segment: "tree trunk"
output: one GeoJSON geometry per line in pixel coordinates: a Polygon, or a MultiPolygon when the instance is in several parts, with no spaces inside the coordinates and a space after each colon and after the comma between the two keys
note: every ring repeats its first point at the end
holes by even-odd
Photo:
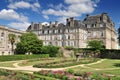
{"type": "Polygon", "coordinates": [[[14,52],[14,46],[12,42],[11,44],[11,50],[13,54],[14,52]]]}

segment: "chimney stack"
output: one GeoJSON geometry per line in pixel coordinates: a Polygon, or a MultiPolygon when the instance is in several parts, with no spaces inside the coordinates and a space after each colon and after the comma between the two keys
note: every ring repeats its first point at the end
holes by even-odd
{"type": "Polygon", "coordinates": [[[70,17],[70,27],[74,27],[74,18],[72,17],[70,17]]]}
{"type": "Polygon", "coordinates": [[[40,21],[38,24],[38,30],[42,29],[42,23],[40,21]]]}
{"type": "Polygon", "coordinates": [[[49,25],[51,29],[52,27],[52,22],[50,20],[49,25]]]}
{"type": "Polygon", "coordinates": [[[58,24],[58,21],[55,21],[55,25],[57,28],[58,24]]]}
{"type": "Polygon", "coordinates": [[[34,30],[34,22],[31,22],[31,30],[34,30]]]}

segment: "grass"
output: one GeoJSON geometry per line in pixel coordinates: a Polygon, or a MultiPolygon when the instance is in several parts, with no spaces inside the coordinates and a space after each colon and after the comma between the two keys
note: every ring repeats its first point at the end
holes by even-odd
{"type": "Polygon", "coordinates": [[[33,67],[42,68],[60,68],[73,66],[82,64],[86,64],[95,62],[99,60],[101,59],[99,59],[95,58],[97,59],[93,58],[83,58],[85,59],[80,59],[79,62],[75,62],[77,61],[74,59],[69,59],[71,60],[67,59],[63,59],[58,61],[49,62],[41,63],[33,65],[33,67]]]}
{"type": "Polygon", "coordinates": [[[120,66],[119,65],[117,66],[116,64],[120,64],[120,60],[114,59],[105,59],[105,60],[101,62],[103,63],[99,63],[96,65],[97,64],[91,65],[85,65],[93,68],[95,68],[105,69],[108,68],[120,68],[120,66]]]}
{"type": "Polygon", "coordinates": [[[90,72],[103,74],[109,74],[113,75],[120,76],[120,66],[116,66],[115,64],[120,64],[120,60],[108,59],[106,59],[100,63],[91,65],[86,65],[88,64],[84,65],[90,68],[81,67],[71,68],[76,72],[81,72],[79,73],[90,72]],[[97,70],[94,69],[99,69],[97,70]],[[113,68],[113,69],[112,70],[112,68],[113,68]],[[116,68],[116,69],[115,70],[115,68],[116,68]],[[109,69],[109,70],[108,71],[108,69],[109,69]]]}
{"type": "MultiPolygon", "coordinates": [[[[32,60],[29,60],[27,62],[25,62],[24,61],[18,64],[19,66],[31,66],[31,65],[39,64],[39,63],[46,63],[46,62],[60,61],[61,60],[61,58],[49,58],[48,61],[47,58],[43,60],[39,60],[39,59],[32,59],[32,60]],[[49,59],[51,59],[50,61],[49,59]]],[[[71,58],[68,58],[68,59],[71,59],[71,58]]],[[[62,58],[63,59],[63,58],[62,58]]]]}
{"type": "Polygon", "coordinates": [[[11,62],[2,62],[0,63],[0,67],[10,67],[14,68],[13,64],[16,62],[12,61],[9,61],[11,62]]]}

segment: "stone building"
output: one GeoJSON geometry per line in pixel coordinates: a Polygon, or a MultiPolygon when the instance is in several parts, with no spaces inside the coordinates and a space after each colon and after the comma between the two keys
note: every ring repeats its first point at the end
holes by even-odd
{"type": "Polygon", "coordinates": [[[87,39],[90,40],[101,40],[102,41],[104,46],[105,46],[106,49],[117,49],[118,47],[117,35],[116,32],[115,27],[113,22],[107,14],[108,13],[101,13],[103,14],[91,16],[87,15],[83,22],[86,26],[87,27],[88,35],[87,39]]]}
{"type": "MultiPolygon", "coordinates": [[[[19,41],[19,37],[20,37],[22,33],[25,33],[22,31],[18,30],[6,27],[2,25],[0,25],[0,55],[12,55],[13,54],[12,51],[10,42],[8,36],[10,34],[15,34],[16,36],[16,42],[15,43],[19,41]]],[[[14,43],[14,47],[15,49],[15,45],[14,43]]]]}
{"type": "Polygon", "coordinates": [[[86,48],[87,42],[87,41],[94,40],[101,40],[106,49],[118,49],[117,35],[115,29],[114,24],[110,18],[106,13],[102,13],[102,14],[91,16],[87,15],[85,19],[82,21],[78,20],[74,20],[74,18],[72,17],[68,19],[66,19],[66,23],[65,25],[62,23],[58,23],[56,20],[55,24],[52,24],[52,22],[49,23],[49,25],[42,25],[42,23],[38,23],[38,24],[32,22],[30,26],[28,27],[27,31],[31,31],[35,33],[39,38],[39,39],[43,40],[44,45],[52,45],[64,47],[65,46],[71,46],[79,48],[86,48]]]}
{"type": "Polygon", "coordinates": [[[43,44],[45,45],[49,45],[62,46],[62,47],[66,46],[70,46],[83,48],[86,47],[87,32],[86,29],[85,25],[80,21],[78,20],[74,20],[74,18],[72,17],[68,19],[66,19],[66,25],[65,25],[61,23],[58,23],[56,20],[55,24],[51,24],[53,23],[51,21],[49,25],[42,25],[41,23],[37,24],[34,24],[33,21],[29,27],[28,27],[27,31],[31,31],[35,33],[39,38],[39,39],[43,40],[43,44]]]}

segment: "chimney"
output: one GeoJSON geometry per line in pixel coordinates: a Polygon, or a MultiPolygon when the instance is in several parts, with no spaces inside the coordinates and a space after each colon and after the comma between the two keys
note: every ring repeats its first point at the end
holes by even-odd
{"type": "Polygon", "coordinates": [[[74,27],[74,18],[72,17],[70,17],[70,27],[74,27]]]}
{"type": "Polygon", "coordinates": [[[58,27],[58,21],[55,21],[55,26],[58,27]]]}
{"type": "Polygon", "coordinates": [[[51,21],[49,22],[50,28],[52,28],[52,22],[51,21]]]}
{"type": "Polygon", "coordinates": [[[38,30],[42,29],[42,23],[40,21],[38,24],[38,30]]]}
{"type": "Polygon", "coordinates": [[[31,30],[34,30],[34,22],[31,22],[31,30]]]}
{"type": "Polygon", "coordinates": [[[66,21],[66,25],[69,26],[69,19],[67,17],[66,21]]]}
{"type": "Polygon", "coordinates": [[[86,17],[90,16],[88,15],[90,14],[86,14],[86,17]]]}
{"type": "Polygon", "coordinates": [[[73,21],[75,19],[72,17],[70,17],[70,21],[73,21]]]}

